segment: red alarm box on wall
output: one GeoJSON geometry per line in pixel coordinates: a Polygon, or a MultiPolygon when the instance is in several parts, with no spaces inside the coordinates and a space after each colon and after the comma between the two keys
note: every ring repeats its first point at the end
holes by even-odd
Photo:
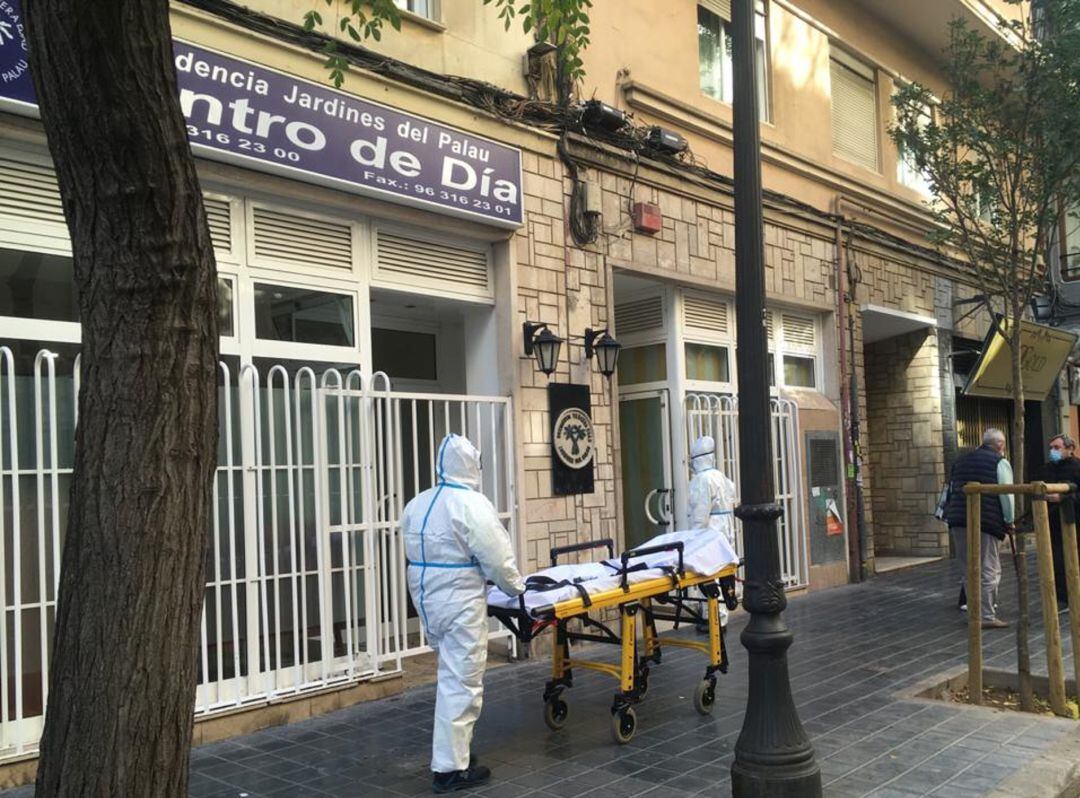
{"type": "Polygon", "coordinates": [[[659,205],[646,202],[635,202],[632,207],[632,221],[635,231],[650,235],[661,232],[663,216],[659,205]]]}

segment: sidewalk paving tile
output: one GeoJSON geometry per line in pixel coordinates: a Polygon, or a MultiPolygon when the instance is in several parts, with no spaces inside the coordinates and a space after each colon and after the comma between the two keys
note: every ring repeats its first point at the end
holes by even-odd
{"type": "MultiPolygon", "coordinates": [[[[1079,726],[1066,721],[905,698],[901,693],[933,677],[962,669],[966,660],[966,617],[955,610],[956,565],[946,560],[852,585],[793,598],[784,617],[796,635],[789,657],[793,696],[816,749],[827,798],[903,798],[931,795],[941,798],[976,798],[1022,770],[1079,726]]],[[[565,694],[572,710],[565,729],[553,733],[542,724],[540,695],[549,670],[545,662],[527,662],[491,670],[488,675],[484,709],[474,740],[474,753],[493,768],[495,782],[470,794],[492,798],[674,798],[730,795],[730,768],[742,723],[747,686],[746,653],[737,640],[746,616],[734,615],[728,633],[731,673],[720,677],[713,716],[700,717],[689,700],[705,666],[698,653],[669,647],[651,675],[649,697],[637,708],[639,732],[628,746],[615,746],[609,736],[612,680],[594,673],[575,674],[575,686],[565,694]]],[[[333,796],[340,798],[403,798],[430,794],[429,749],[434,690],[429,684],[402,695],[352,707],[306,721],[204,746],[192,752],[190,795],[194,798],[333,796]]],[[[1001,667],[1015,666],[1013,635],[984,636],[987,661],[1001,667]]],[[[1033,669],[1045,672],[1045,658],[1038,655],[1042,619],[1032,613],[1033,669]]],[[[1014,575],[1003,568],[1002,605],[1013,607],[1014,575]]],[[[0,798],[31,798],[32,787],[0,793],[0,798]]],[[[1063,649],[1071,651],[1065,624],[1063,649]]]]}

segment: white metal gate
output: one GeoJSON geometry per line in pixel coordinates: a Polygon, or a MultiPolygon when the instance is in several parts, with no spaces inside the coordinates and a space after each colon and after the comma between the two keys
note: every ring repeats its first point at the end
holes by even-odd
{"type": "MultiPolygon", "coordinates": [[[[367,381],[358,373],[282,364],[265,369],[222,362],[219,368],[219,444],[207,565],[207,584],[198,655],[197,714],[207,714],[352,682],[402,668],[402,658],[426,649],[409,610],[398,521],[405,502],[434,482],[434,451],[445,431],[468,435],[484,455],[484,492],[495,503],[515,542],[512,413],[509,398],[395,393],[384,374],[367,381]]],[[[0,627],[0,759],[35,750],[42,727],[60,552],[66,523],[79,383],[78,360],[43,351],[31,360],[0,346],[0,594],[3,598],[0,627]]]]}
{"type": "MultiPolygon", "coordinates": [[[[771,407],[774,481],[778,500],[784,508],[778,527],[782,579],[790,587],[802,586],[808,583],[806,548],[806,528],[800,464],[798,406],[789,400],[774,397],[770,403],[771,407]]],[[[717,444],[717,467],[735,482],[738,490],[740,483],[738,461],[738,399],[729,395],[705,393],[687,393],[684,404],[687,447],[698,437],[710,434],[717,444]]],[[[741,522],[736,520],[736,548],[741,556],[743,552],[741,522]]]]}

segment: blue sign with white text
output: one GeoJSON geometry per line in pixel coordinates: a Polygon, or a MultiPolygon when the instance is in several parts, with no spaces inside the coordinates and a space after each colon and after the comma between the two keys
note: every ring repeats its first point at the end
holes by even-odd
{"type": "Polygon", "coordinates": [[[27,43],[24,33],[24,21],[17,0],[0,0],[0,96],[22,103],[31,104],[35,103],[35,96],[29,69],[27,50],[27,43]]]}
{"type": "MultiPolygon", "coordinates": [[[[180,41],[173,42],[180,101],[192,147],[198,155],[348,191],[510,227],[522,224],[521,159],[517,149],[321,85],[180,41]]],[[[24,113],[36,112],[18,0],[0,0],[0,107],[24,113]]]]}

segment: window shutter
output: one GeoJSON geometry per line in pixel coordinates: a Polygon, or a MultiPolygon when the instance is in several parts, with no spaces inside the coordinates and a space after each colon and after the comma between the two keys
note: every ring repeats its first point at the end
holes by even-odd
{"type": "Polygon", "coordinates": [[[774,312],[770,310],[766,310],[765,314],[767,338],[768,344],[771,349],[775,343],[774,330],[774,312]]]}
{"type": "Polygon", "coordinates": [[[688,293],[683,296],[684,322],[686,327],[703,331],[722,336],[727,336],[729,332],[729,311],[727,302],[688,293]]]}
{"type": "Polygon", "coordinates": [[[490,249],[487,245],[472,245],[425,239],[402,232],[380,228],[377,232],[377,260],[375,282],[415,292],[419,290],[429,293],[450,294],[488,299],[494,298],[491,276],[490,249]]]}
{"type": "Polygon", "coordinates": [[[228,197],[212,195],[204,195],[204,206],[213,246],[217,253],[234,258],[234,240],[232,226],[232,203],[228,197]]]}
{"type": "Polygon", "coordinates": [[[725,21],[731,22],[731,0],[705,0],[699,4],[725,21]]]}
{"type": "MultiPolygon", "coordinates": [[[[732,5],[731,0],[699,0],[699,5],[717,15],[726,22],[730,22],[732,18],[732,5]]],[[[764,0],[758,0],[755,3],[755,10],[758,15],[764,16],[766,12],[764,0]]]]}
{"type": "Polygon", "coordinates": [[[25,221],[50,223],[64,225],[65,221],[57,179],[53,167],[23,161],[0,157],[0,215],[25,221]]]}
{"type": "Polygon", "coordinates": [[[877,107],[876,89],[873,70],[846,57],[840,58],[834,56],[830,60],[830,68],[832,103],[833,148],[835,153],[876,171],[879,165],[877,107]]]}
{"type": "Polygon", "coordinates": [[[259,264],[284,264],[334,268],[351,270],[353,263],[353,243],[352,228],[348,223],[331,221],[303,216],[255,204],[252,208],[252,233],[253,247],[252,260],[259,264]]]}
{"type": "Polygon", "coordinates": [[[782,317],[783,340],[785,351],[798,351],[812,354],[816,352],[816,340],[815,325],[813,319],[791,315],[784,313],[782,317]]]}
{"type": "Polygon", "coordinates": [[[641,299],[615,304],[615,334],[622,336],[635,333],[640,333],[663,328],[664,320],[662,297],[658,295],[641,299]]]}

